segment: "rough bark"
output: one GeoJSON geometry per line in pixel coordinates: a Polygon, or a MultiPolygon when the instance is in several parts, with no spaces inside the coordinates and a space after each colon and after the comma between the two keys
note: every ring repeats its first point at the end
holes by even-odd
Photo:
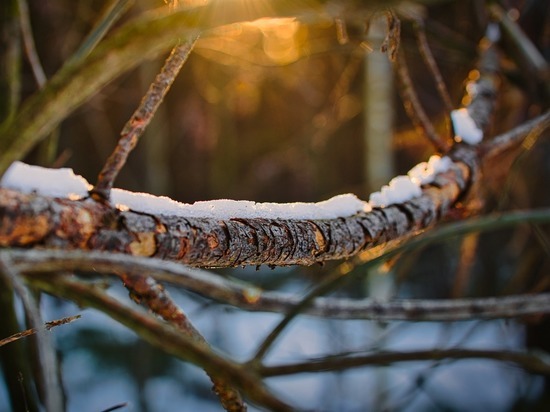
{"type": "Polygon", "coordinates": [[[460,158],[449,171],[438,175],[433,184],[423,188],[422,196],[402,204],[381,208],[353,216],[327,220],[302,220],[252,219],[235,218],[224,220],[146,214],[132,211],[122,211],[92,199],[74,200],[48,197],[0,188],[0,247],[42,247],[68,249],[99,250],[154,257],[205,267],[229,267],[241,265],[309,265],[319,262],[350,257],[364,250],[424,229],[445,216],[467,189],[473,165],[466,165],[467,159],[474,159],[472,150],[464,147],[456,151],[456,158],[460,158]]]}

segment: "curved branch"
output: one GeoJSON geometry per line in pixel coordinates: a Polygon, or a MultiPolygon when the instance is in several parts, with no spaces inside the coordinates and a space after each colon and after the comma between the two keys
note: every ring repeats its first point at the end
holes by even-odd
{"type": "MultiPolygon", "coordinates": [[[[40,250],[8,250],[16,270],[34,277],[42,274],[78,270],[120,274],[125,272],[135,274],[147,275],[157,280],[180,286],[205,297],[249,311],[287,313],[302,302],[302,297],[283,293],[264,291],[252,285],[224,278],[203,270],[192,268],[169,262],[154,259],[99,252],[40,250]]],[[[303,310],[302,314],[339,319],[368,319],[385,321],[396,320],[423,321],[451,321],[516,317],[531,314],[550,313],[550,294],[546,294],[445,300],[394,300],[386,302],[371,299],[317,298],[303,310]]]]}
{"type": "MultiPolygon", "coordinates": [[[[461,162],[456,162],[450,170],[436,176],[433,184],[424,187],[421,196],[401,204],[359,213],[353,216],[332,219],[302,220],[255,218],[233,218],[221,220],[212,218],[189,218],[171,215],[155,215],[130,210],[124,211],[90,199],[76,200],[48,197],[0,188],[0,216],[7,223],[0,226],[0,246],[42,246],[66,249],[102,250],[165,259],[196,266],[231,267],[241,265],[288,265],[292,264],[309,265],[319,262],[350,257],[364,250],[426,228],[435,223],[450,210],[467,188],[470,168],[461,162]]],[[[467,160],[468,147],[455,153],[467,160]]]]}

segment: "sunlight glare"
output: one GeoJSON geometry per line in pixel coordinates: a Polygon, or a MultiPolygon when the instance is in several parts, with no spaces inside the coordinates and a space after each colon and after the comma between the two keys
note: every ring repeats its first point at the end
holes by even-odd
{"type": "MultiPolygon", "coordinates": [[[[226,56],[228,62],[235,63],[235,58],[242,61],[263,65],[283,65],[295,62],[303,55],[304,40],[307,35],[307,29],[294,17],[271,17],[255,18],[261,15],[269,15],[278,16],[270,0],[216,0],[205,19],[217,20],[221,16],[238,15],[243,22],[225,26],[221,26],[211,31],[212,35],[203,37],[198,46],[209,55],[211,50],[216,52],[226,56]]],[[[183,0],[179,0],[180,6],[183,0]]]]}

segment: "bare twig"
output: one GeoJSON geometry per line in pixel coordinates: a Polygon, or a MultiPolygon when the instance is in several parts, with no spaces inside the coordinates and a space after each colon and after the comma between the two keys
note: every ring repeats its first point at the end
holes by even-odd
{"type": "MultiPolygon", "coordinates": [[[[263,341],[253,358],[249,361],[253,365],[259,364],[261,360],[268,352],[278,338],[295,317],[304,312],[314,302],[316,298],[336,289],[343,281],[351,279],[348,275],[354,266],[354,263],[345,262],[338,267],[333,273],[321,282],[301,299],[297,305],[287,312],[286,316],[282,319],[263,341]]],[[[455,235],[463,233],[469,233],[471,228],[459,223],[460,228],[453,225],[429,232],[421,236],[414,237],[405,242],[400,242],[396,245],[391,243],[379,250],[368,250],[356,256],[353,261],[356,264],[361,264],[364,271],[376,266],[385,261],[405,251],[417,248],[430,243],[434,241],[434,237],[444,239],[450,236],[450,232],[455,235]]],[[[489,221],[481,219],[476,224],[477,230],[485,230],[492,227],[496,223],[492,219],[489,221]]],[[[519,223],[515,219],[517,216],[507,216],[502,219],[508,223],[514,222],[519,223]]],[[[547,215],[542,219],[550,218],[547,210],[542,214],[547,215]]]]}
{"type": "MultiPolygon", "coordinates": [[[[0,340],[0,347],[18,340],[22,338],[30,336],[37,333],[38,329],[32,328],[12,335],[6,338],[0,340]]],[[[74,315],[76,316],[67,317],[52,321],[47,322],[43,325],[46,330],[50,330],[55,327],[73,322],[81,317],[81,315],[74,315]]]]}
{"type": "MultiPolygon", "coordinates": [[[[124,272],[151,276],[155,279],[183,287],[202,296],[249,311],[257,311],[287,313],[302,301],[301,297],[275,292],[264,291],[254,285],[218,276],[210,272],[152,258],[147,258],[100,252],[41,250],[25,250],[11,249],[9,252],[17,269],[21,272],[31,274],[65,271],[92,270],[103,273],[124,272]]],[[[454,321],[472,319],[487,319],[522,316],[527,314],[550,313],[550,301],[546,294],[536,295],[505,296],[496,298],[486,298],[451,300],[397,300],[384,302],[370,299],[315,298],[309,307],[304,308],[302,314],[342,319],[370,319],[387,321],[394,320],[454,321]]],[[[517,221],[529,221],[522,215],[517,215],[517,221]]],[[[444,236],[451,236],[447,231],[444,236]]]]}
{"type": "Polygon", "coordinates": [[[124,407],[128,406],[128,403],[126,402],[122,403],[120,403],[107,408],[107,409],[102,410],[101,412],[110,412],[124,408],[124,407]]]}
{"type": "Polygon", "coordinates": [[[446,111],[450,112],[454,108],[449,94],[438,66],[435,60],[430,47],[428,43],[425,31],[424,21],[420,18],[414,20],[414,27],[419,50],[424,61],[433,77],[436,87],[445,107],[446,111]]]}
{"type": "Polygon", "coordinates": [[[402,48],[397,54],[395,69],[399,87],[398,91],[402,98],[405,110],[419,134],[424,135],[439,152],[446,153],[450,148],[450,143],[439,136],[424,110],[421,104],[412,82],[405,57],[402,48]]]}
{"type": "Polygon", "coordinates": [[[501,134],[490,140],[484,141],[480,147],[481,156],[493,157],[512,149],[516,148],[522,144],[528,138],[533,139],[550,128],[550,110],[545,113],[533,119],[529,120],[513,129],[501,134]]]}
{"type": "Polygon", "coordinates": [[[118,174],[126,162],[129,154],[137,144],[139,138],[153,117],[155,113],[179,72],[192,50],[196,40],[196,36],[192,39],[187,41],[182,44],[175,47],[166,61],[161,71],[157,76],[142,100],[138,108],[134,113],[121,132],[121,136],[116,147],[104,166],[99,175],[96,185],[91,191],[91,195],[96,197],[101,200],[109,200],[111,189],[118,174]]]}
{"type": "Polygon", "coordinates": [[[20,16],[20,21],[22,37],[26,55],[39,89],[43,87],[47,79],[38,56],[35,45],[29,15],[28,5],[26,0],[17,0],[20,16]]]}
{"type": "MultiPolygon", "coordinates": [[[[43,88],[47,82],[47,78],[39,58],[34,41],[27,0],[17,0],[20,16],[20,21],[22,37],[26,56],[39,89],[43,88]]],[[[54,129],[50,134],[39,146],[39,158],[42,163],[46,165],[51,165],[55,157],[58,145],[59,135],[58,129],[54,129]]]]}
{"type": "MultiPolygon", "coordinates": [[[[120,275],[125,285],[131,292],[133,298],[138,301],[144,304],[153,312],[182,331],[187,336],[199,344],[208,349],[211,347],[200,333],[193,325],[178,305],[172,299],[168,293],[161,284],[156,281],[152,277],[125,273],[120,275]]],[[[242,411],[246,411],[247,408],[239,392],[225,381],[207,370],[214,386],[213,389],[218,396],[225,410],[233,412],[242,411]]]]}
{"type": "Polygon", "coordinates": [[[0,252],[0,276],[4,277],[7,283],[11,285],[20,297],[31,324],[37,332],[37,337],[38,343],[37,347],[41,373],[45,388],[44,392],[45,400],[45,407],[47,412],[55,412],[63,410],[63,396],[62,396],[56,357],[50,338],[46,331],[41,327],[43,323],[37,303],[34,298],[20,280],[20,276],[13,266],[9,255],[4,252],[0,252]]]}
{"type": "Polygon", "coordinates": [[[529,73],[533,73],[542,86],[546,89],[546,93],[550,93],[550,66],[544,57],[533,43],[514,20],[512,20],[502,8],[497,4],[492,4],[488,7],[492,15],[500,24],[506,36],[511,40],[521,57],[517,62],[521,65],[526,65],[529,73]]]}
{"type": "Polygon", "coordinates": [[[546,354],[539,356],[535,354],[508,351],[492,350],[457,349],[446,349],[442,350],[426,350],[407,352],[380,352],[364,355],[353,355],[331,356],[327,358],[313,359],[297,363],[282,365],[260,367],[259,371],[262,376],[268,377],[310,372],[337,371],[356,367],[373,366],[383,366],[394,363],[413,361],[435,361],[447,359],[488,359],[517,364],[524,369],[533,373],[546,375],[550,374],[550,363],[546,357],[546,354]]]}

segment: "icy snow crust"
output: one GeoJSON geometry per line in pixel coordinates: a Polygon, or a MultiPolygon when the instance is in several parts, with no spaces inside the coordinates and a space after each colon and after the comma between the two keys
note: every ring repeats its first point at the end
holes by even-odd
{"type": "MultiPolygon", "coordinates": [[[[184,217],[225,219],[234,218],[297,219],[331,219],[351,216],[361,212],[369,212],[374,207],[382,207],[410,200],[421,195],[421,186],[430,183],[436,174],[448,170],[453,162],[447,157],[432,156],[428,162],[422,162],[410,170],[407,176],[399,176],[391,180],[389,185],[382,187],[381,191],[371,194],[369,203],[362,201],[352,194],[339,195],[325,201],[314,203],[258,203],[251,201],[223,200],[201,201],[190,204],[181,203],[166,197],[115,189],[111,190],[111,201],[120,209],[160,215],[175,215],[184,217]]],[[[46,196],[75,199],[87,197],[92,186],[82,177],[74,174],[71,168],[51,169],[28,165],[21,162],[14,162],[7,171],[0,182],[0,186],[26,193],[34,192],[46,196]]]]}

